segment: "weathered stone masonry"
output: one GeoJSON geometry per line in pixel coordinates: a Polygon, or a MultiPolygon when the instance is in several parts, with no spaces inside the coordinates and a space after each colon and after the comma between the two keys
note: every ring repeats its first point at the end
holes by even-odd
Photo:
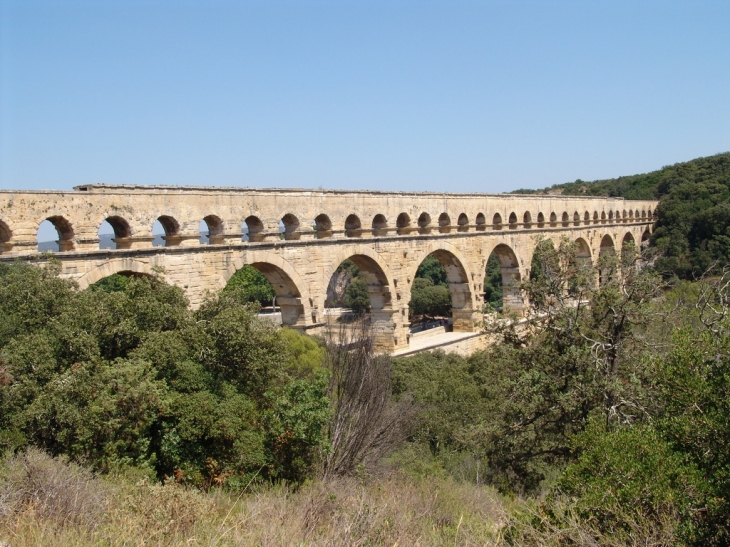
{"type": "Polygon", "coordinates": [[[433,252],[447,270],[452,296],[455,331],[472,331],[483,306],[483,284],[487,259],[494,250],[500,259],[506,303],[515,311],[525,306],[516,284],[527,277],[538,235],[557,241],[564,235],[579,243],[583,259],[591,261],[628,241],[643,242],[651,231],[656,201],[628,201],[618,198],[528,195],[453,194],[385,192],[109,185],[78,186],[71,192],[45,191],[0,191],[0,261],[37,260],[37,233],[40,223],[48,219],[58,230],[62,275],[76,280],[82,288],[118,271],[150,274],[159,269],[167,281],[183,288],[193,306],[198,306],[207,291],[219,291],[236,270],[248,263],[263,272],[275,288],[285,324],[305,331],[322,326],[327,284],[337,267],[348,257],[359,266],[368,281],[378,348],[388,352],[407,345],[409,291],[420,261],[433,252]],[[114,227],[116,250],[99,250],[98,228],[105,219],[114,227]],[[153,247],[152,225],[158,219],[166,229],[165,247],[153,247]],[[208,224],[210,244],[199,244],[201,219],[208,224]]]}

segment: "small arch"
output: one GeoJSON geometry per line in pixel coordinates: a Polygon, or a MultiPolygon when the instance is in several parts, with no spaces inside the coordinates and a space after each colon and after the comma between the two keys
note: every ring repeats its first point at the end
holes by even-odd
{"type": "Polygon", "coordinates": [[[386,217],[382,214],[377,214],[373,219],[372,224],[373,236],[377,237],[386,235],[388,226],[386,217]]]}
{"type": "Polygon", "coordinates": [[[398,235],[407,235],[411,230],[411,221],[410,216],[404,212],[399,214],[396,221],[396,230],[398,235]]]}
{"type": "Polygon", "coordinates": [[[641,218],[642,220],[646,220],[646,211],[644,210],[642,210],[641,214],[641,218]]]}
{"type": "Polygon", "coordinates": [[[301,233],[299,230],[300,224],[298,218],[294,215],[290,213],[286,213],[281,219],[279,223],[279,228],[282,238],[286,240],[297,240],[301,238],[301,233]]]}
{"type": "Polygon", "coordinates": [[[502,230],[502,218],[500,214],[499,213],[495,213],[493,217],[492,228],[494,230],[502,230]]]}
{"type": "Polygon", "coordinates": [[[426,234],[431,232],[431,218],[429,214],[424,212],[418,217],[418,222],[419,232],[422,234],[426,234]]]}
{"type": "Polygon", "coordinates": [[[607,216],[604,210],[603,212],[602,210],[601,215],[601,223],[604,224],[605,224],[607,220],[607,216]]]}
{"type": "Polygon", "coordinates": [[[133,233],[128,222],[123,218],[119,216],[109,216],[101,224],[98,230],[99,244],[99,249],[123,249],[132,247],[129,239],[133,233]]]}
{"type": "Polygon", "coordinates": [[[532,227],[532,219],[531,215],[529,211],[526,211],[523,216],[523,224],[524,228],[528,229],[532,227]]]}
{"type": "Polygon", "coordinates": [[[448,214],[444,212],[445,213],[441,213],[438,219],[439,229],[439,233],[449,233],[451,230],[451,222],[450,218],[448,214]]]}
{"type": "Polygon", "coordinates": [[[314,223],[313,227],[315,234],[315,239],[324,239],[328,238],[332,236],[332,223],[329,217],[325,214],[321,214],[314,218],[314,223]]]}
{"type": "Polygon", "coordinates": [[[647,210],[647,215],[649,219],[651,219],[655,218],[656,211],[652,212],[652,210],[650,209],[647,210]]]}
{"type": "Polygon", "coordinates": [[[621,217],[623,222],[626,223],[628,220],[628,215],[626,210],[624,210],[622,211],[622,215],[621,217]]]}
{"type": "Polygon", "coordinates": [[[634,217],[636,221],[640,219],[640,211],[636,209],[634,217]]]}
{"type": "Polygon", "coordinates": [[[4,222],[0,220],[0,255],[4,252],[8,252],[12,246],[10,242],[12,235],[12,233],[8,225],[4,222]]]}
{"type": "Polygon", "coordinates": [[[517,216],[513,211],[508,218],[509,228],[510,229],[512,230],[517,229],[518,225],[518,221],[517,216]]]}
{"type": "Polygon", "coordinates": [[[594,211],[593,216],[593,223],[595,224],[599,223],[599,213],[596,211],[594,211]]]}
{"type": "Polygon", "coordinates": [[[152,234],[154,237],[152,245],[159,247],[175,246],[179,244],[180,240],[178,236],[179,232],[179,224],[173,217],[166,215],[158,217],[158,218],[153,225],[152,230],[152,234]]]}
{"type": "Polygon", "coordinates": [[[614,215],[613,211],[609,210],[608,216],[608,220],[609,222],[613,222],[614,220],[614,215]]]}
{"type": "Polygon", "coordinates": [[[354,214],[350,214],[345,221],[345,233],[346,237],[361,237],[362,233],[361,226],[361,222],[358,216],[354,214]]]}
{"type": "Polygon", "coordinates": [[[573,222],[574,226],[579,226],[581,221],[581,219],[580,214],[576,211],[573,216],[573,222]]]}
{"type": "Polygon", "coordinates": [[[584,214],[584,219],[583,221],[584,225],[589,225],[591,220],[590,214],[587,210],[584,214]]]}
{"type": "Polygon", "coordinates": [[[40,223],[37,233],[38,249],[40,251],[60,252],[73,250],[74,246],[73,242],[74,234],[72,226],[68,220],[61,216],[52,216],[40,223]],[[57,239],[50,239],[55,237],[57,239]]]}
{"type": "Polygon", "coordinates": [[[630,221],[633,220],[634,216],[634,214],[633,210],[629,210],[628,213],[628,217],[630,221]]]}
{"type": "Polygon", "coordinates": [[[543,228],[545,224],[545,218],[543,213],[541,212],[539,212],[537,218],[537,224],[538,228],[543,228]]]}
{"type": "Polygon", "coordinates": [[[557,217],[556,213],[552,212],[551,211],[550,218],[550,226],[552,227],[556,227],[557,225],[557,217]]]}
{"type": "Polygon", "coordinates": [[[465,213],[461,213],[458,218],[458,231],[461,232],[467,232],[469,229],[469,221],[468,217],[465,213]]]}
{"type": "Polygon", "coordinates": [[[245,220],[242,226],[243,241],[259,242],[264,240],[264,226],[262,221],[257,216],[248,216],[245,220]]]}
{"type": "Polygon", "coordinates": [[[223,222],[217,215],[208,215],[201,220],[199,224],[200,242],[202,244],[219,244],[223,243],[224,236],[223,235],[223,222]]]}
{"type": "Polygon", "coordinates": [[[568,213],[564,211],[561,218],[561,222],[563,227],[568,227],[570,224],[570,217],[568,213]]]}
{"type": "Polygon", "coordinates": [[[480,212],[475,218],[476,226],[476,230],[478,231],[482,231],[486,230],[486,218],[484,214],[480,212]]]}

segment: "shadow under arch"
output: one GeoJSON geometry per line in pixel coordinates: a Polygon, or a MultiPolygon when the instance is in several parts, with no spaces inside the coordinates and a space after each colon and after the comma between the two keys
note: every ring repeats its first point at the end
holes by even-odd
{"type": "Polygon", "coordinates": [[[458,332],[472,332],[474,328],[474,311],[475,305],[474,296],[469,283],[470,274],[465,265],[468,263],[460,251],[450,244],[440,241],[426,247],[420,252],[418,258],[414,262],[417,267],[409,272],[410,285],[408,291],[412,289],[416,274],[422,262],[429,256],[433,255],[439,262],[446,273],[452,304],[453,331],[458,332]]]}
{"type": "Polygon", "coordinates": [[[587,242],[584,238],[580,237],[575,240],[576,248],[576,254],[575,252],[577,266],[581,267],[590,268],[592,265],[592,256],[589,244],[587,242]]]}
{"type": "Polygon", "coordinates": [[[599,278],[599,286],[602,286],[613,279],[615,274],[614,269],[615,266],[610,259],[616,253],[614,241],[610,235],[606,234],[601,238],[598,256],[599,278]]]}
{"type": "Polygon", "coordinates": [[[525,305],[520,286],[522,282],[519,263],[517,256],[513,249],[508,244],[500,243],[493,248],[489,256],[494,252],[499,262],[500,270],[502,281],[502,300],[505,307],[519,315],[523,313],[525,305]]]}
{"type": "Polygon", "coordinates": [[[1,219],[0,220],[0,254],[10,251],[12,248],[11,238],[12,236],[12,231],[8,224],[1,219]]]}

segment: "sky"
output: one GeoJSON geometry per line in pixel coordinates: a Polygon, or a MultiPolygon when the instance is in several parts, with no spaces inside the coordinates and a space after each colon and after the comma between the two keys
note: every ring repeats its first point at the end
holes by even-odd
{"type": "Polygon", "coordinates": [[[103,183],[467,192],[500,192],[647,172],[674,163],[730,150],[730,3],[726,1],[458,1],[190,1],[68,1],[0,0],[0,189],[69,189],[79,184],[103,183]]]}

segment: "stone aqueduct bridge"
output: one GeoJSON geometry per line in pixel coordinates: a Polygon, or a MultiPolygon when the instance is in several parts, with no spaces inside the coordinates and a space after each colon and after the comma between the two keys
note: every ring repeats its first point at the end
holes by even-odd
{"type": "Polygon", "coordinates": [[[78,186],[72,191],[0,191],[0,261],[46,260],[38,254],[37,231],[41,222],[48,219],[58,230],[62,275],[76,280],[81,289],[115,272],[149,274],[159,270],[167,281],[183,288],[193,306],[199,305],[206,292],[220,290],[236,270],[247,264],[259,269],[273,284],[285,324],[305,331],[323,326],[326,289],[333,273],[348,258],[357,264],[368,282],[377,347],[386,352],[408,346],[408,309],[411,285],[420,262],[433,252],[448,273],[453,305],[454,331],[472,331],[483,306],[483,284],[487,259],[493,250],[500,260],[506,304],[518,311],[525,304],[516,284],[527,277],[538,235],[557,241],[563,236],[578,241],[582,257],[592,261],[628,241],[642,242],[651,231],[656,202],[593,197],[385,192],[109,185],[78,186]],[[105,219],[114,228],[116,249],[99,249],[98,229],[105,219]],[[165,247],[154,247],[151,228],[158,219],[165,229],[165,247]],[[200,220],[207,222],[210,244],[200,244],[200,220]]]}

